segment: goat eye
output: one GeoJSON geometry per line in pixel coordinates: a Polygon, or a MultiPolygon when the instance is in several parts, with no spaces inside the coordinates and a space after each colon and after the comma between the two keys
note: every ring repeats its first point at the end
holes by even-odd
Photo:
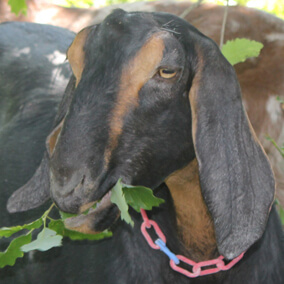
{"type": "Polygon", "coordinates": [[[176,76],[177,72],[176,70],[163,68],[159,70],[159,73],[160,77],[167,79],[168,79],[172,78],[176,76]]]}

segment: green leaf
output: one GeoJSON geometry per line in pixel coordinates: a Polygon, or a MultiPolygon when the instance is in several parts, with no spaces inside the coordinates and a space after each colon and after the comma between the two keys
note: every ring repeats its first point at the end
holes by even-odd
{"type": "Polygon", "coordinates": [[[17,258],[19,258],[23,257],[24,254],[20,247],[24,246],[26,244],[30,243],[31,239],[31,233],[29,233],[29,234],[21,236],[12,240],[12,241],[8,247],[5,252],[0,252],[0,268],[2,268],[8,265],[11,266],[13,266],[14,265],[17,258]]]}
{"type": "Polygon", "coordinates": [[[11,12],[17,15],[20,13],[25,14],[23,15],[27,15],[27,5],[25,0],[9,0],[8,3],[9,4],[11,8],[11,12]]]}
{"type": "Polygon", "coordinates": [[[281,148],[272,137],[268,136],[266,136],[266,139],[271,142],[278,151],[282,156],[284,159],[284,150],[283,145],[281,148]]]}
{"type": "Polygon", "coordinates": [[[284,99],[278,96],[277,95],[277,99],[276,97],[277,101],[279,101],[280,104],[284,104],[284,99]]]}
{"type": "Polygon", "coordinates": [[[112,233],[108,231],[100,232],[102,233],[92,234],[86,234],[75,231],[69,230],[65,228],[64,223],[62,220],[53,220],[49,223],[48,227],[53,230],[57,232],[57,234],[61,235],[65,237],[69,237],[72,240],[99,240],[107,237],[111,237],[112,235],[112,233]]]}
{"type": "Polygon", "coordinates": [[[66,213],[62,211],[59,211],[61,218],[63,221],[67,219],[68,218],[74,217],[78,216],[78,214],[66,213]]]}
{"type": "Polygon", "coordinates": [[[115,186],[112,188],[111,193],[111,202],[116,204],[121,212],[121,219],[124,220],[125,220],[125,222],[129,224],[133,227],[134,225],[134,223],[131,217],[128,212],[128,207],[129,209],[127,202],[126,202],[124,194],[122,190],[122,186],[121,179],[119,179],[115,186]]]}
{"type": "Polygon", "coordinates": [[[248,58],[253,57],[257,57],[263,47],[263,44],[259,42],[254,41],[243,38],[242,39],[238,38],[236,39],[231,41],[227,41],[224,45],[222,49],[222,53],[231,64],[234,65],[238,63],[243,62],[248,58]]]}
{"type": "MultiPolygon", "coordinates": [[[[77,217],[79,214],[75,214],[63,212],[64,211],[59,211],[61,218],[63,221],[69,218],[73,217],[77,217]]],[[[88,209],[81,213],[80,214],[82,214],[87,215],[90,209],[95,209],[97,205],[97,203],[101,200],[99,200],[95,202],[93,206],[92,206],[88,209]]]]}
{"type": "Polygon", "coordinates": [[[28,244],[23,245],[20,249],[24,252],[28,252],[34,250],[45,251],[50,249],[54,247],[57,247],[62,245],[62,236],[56,234],[56,232],[48,228],[44,228],[38,235],[36,240],[35,240],[28,244]]]}
{"type": "Polygon", "coordinates": [[[121,219],[127,221],[125,222],[133,226],[134,224],[128,212],[128,203],[132,207],[139,213],[141,208],[148,210],[151,210],[153,206],[158,206],[165,201],[164,200],[156,197],[153,195],[153,191],[151,189],[141,186],[134,186],[123,184],[120,178],[113,188],[111,192],[111,202],[115,203],[118,207],[121,212],[121,219]]]}
{"type": "Polygon", "coordinates": [[[140,212],[141,207],[142,208],[146,210],[152,210],[152,207],[157,206],[157,207],[162,203],[164,203],[164,200],[156,197],[153,195],[153,191],[151,189],[141,186],[132,186],[123,184],[123,192],[127,203],[131,206],[138,212],[140,212]]]}
{"type": "Polygon", "coordinates": [[[275,199],[275,203],[280,217],[282,225],[284,225],[284,209],[281,205],[278,199],[275,199]]]}
{"type": "Polygon", "coordinates": [[[59,4],[67,7],[69,7],[86,8],[88,8],[92,6],[93,6],[94,2],[94,0],[66,0],[62,3],[59,4]]]}
{"type": "Polygon", "coordinates": [[[283,208],[279,206],[279,210],[278,208],[279,212],[278,210],[282,224],[283,226],[284,224],[284,209],[283,208]]]}
{"type": "Polygon", "coordinates": [[[19,232],[20,231],[25,229],[29,230],[36,229],[42,226],[43,222],[42,218],[39,218],[31,223],[20,226],[8,227],[4,227],[0,228],[0,238],[3,237],[9,237],[15,233],[19,232]]]}

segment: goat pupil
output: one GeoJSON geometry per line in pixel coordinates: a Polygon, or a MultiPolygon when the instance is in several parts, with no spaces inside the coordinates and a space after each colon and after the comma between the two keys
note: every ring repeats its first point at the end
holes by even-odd
{"type": "Polygon", "coordinates": [[[167,74],[172,74],[176,72],[173,70],[168,69],[164,69],[163,68],[162,73],[167,74]]]}

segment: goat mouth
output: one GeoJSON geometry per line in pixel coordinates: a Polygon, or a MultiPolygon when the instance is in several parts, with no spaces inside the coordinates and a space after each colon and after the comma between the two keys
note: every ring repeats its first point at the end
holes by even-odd
{"type": "Polygon", "coordinates": [[[65,219],[64,223],[66,228],[72,230],[78,231],[84,233],[90,234],[94,234],[99,233],[107,229],[118,219],[119,215],[119,211],[117,207],[111,201],[111,191],[108,191],[100,200],[93,202],[87,204],[81,207],[81,211],[82,213],[74,217],[69,218],[65,219]]]}
{"type": "Polygon", "coordinates": [[[65,228],[72,230],[78,231],[84,233],[90,234],[94,234],[99,233],[105,230],[110,228],[116,221],[120,217],[120,212],[117,206],[111,202],[111,190],[116,183],[118,179],[115,175],[111,175],[107,172],[102,175],[100,182],[94,191],[92,196],[89,196],[89,201],[84,203],[80,206],[79,210],[79,215],[64,220],[65,228]]]}

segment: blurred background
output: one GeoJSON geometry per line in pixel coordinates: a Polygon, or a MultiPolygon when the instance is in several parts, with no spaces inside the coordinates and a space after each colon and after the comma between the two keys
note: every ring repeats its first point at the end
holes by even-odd
{"type": "MultiPolygon", "coordinates": [[[[233,6],[234,5],[239,5],[256,8],[266,11],[284,19],[284,1],[282,0],[229,0],[229,5],[233,6]]],[[[67,7],[73,7],[88,8],[90,7],[101,8],[105,6],[116,4],[126,3],[141,2],[141,0],[50,0],[54,4],[59,5],[67,7]]],[[[205,0],[201,3],[212,3],[220,5],[227,5],[227,0],[205,0]]],[[[147,0],[143,2],[149,1],[154,2],[154,0],[147,0]]],[[[176,2],[180,2],[183,0],[176,0],[176,2]]],[[[189,1],[192,2],[198,2],[196,1],[189,1]]]]}

